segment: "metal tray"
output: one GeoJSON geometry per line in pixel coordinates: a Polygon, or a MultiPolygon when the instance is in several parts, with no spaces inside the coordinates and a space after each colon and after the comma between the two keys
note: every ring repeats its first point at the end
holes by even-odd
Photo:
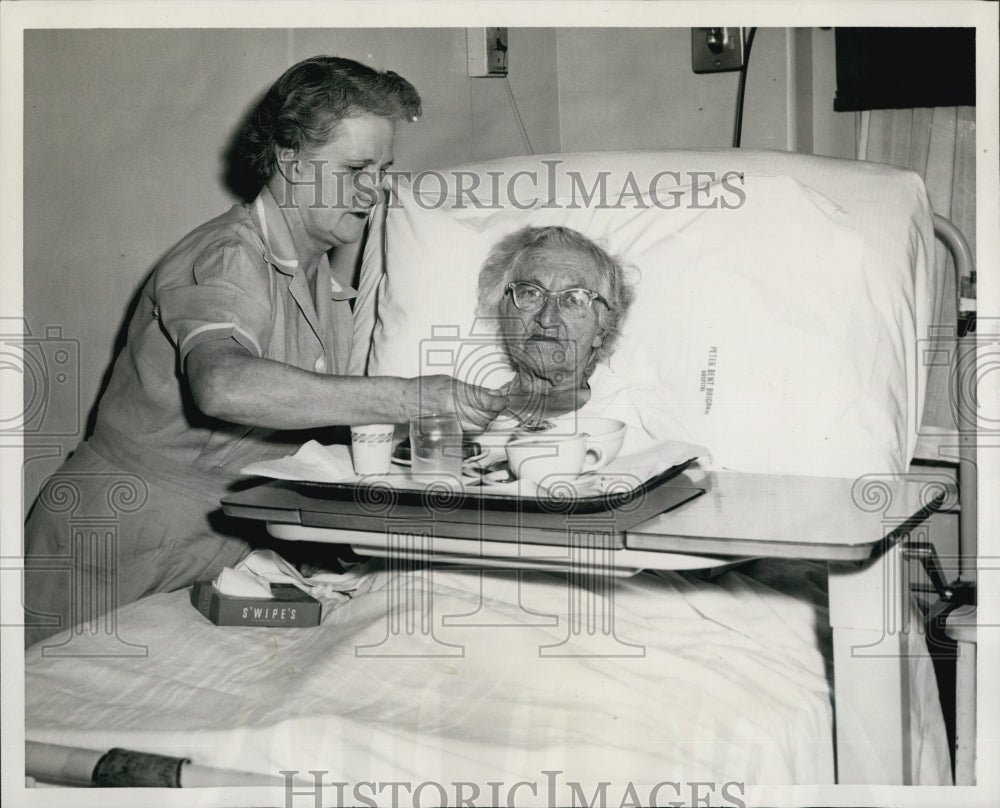
{"type": "Polygon", "coordinates": [[[434,485],[423,488],[412,488],[377,482],[344,482],[340,483],[294,482],[285,484],[313,499],[356,504],[368,514],[378,510],[379,504],[391,502],[393,507],[416,507],[448,512],[462,510],[571,515],[591,514],[627,508],[638,500],[645,499],[650,492],[684,472],[696,458],[691,458],[663,471],[634,488],[627,490],[612,490],[591,495],[573,496],[568,486],[561,489],[558,496],[514,496],[508,493],[498,493],[489,486],[463,486],[460,490],[434,485]]]}
{"type": "Polygon", "coordinates": [[[573,498],[500,496],[488,487],[461,489],[412,489],[367,483],[321,483],[274,481],[223,497],[221,506],[227,515],[264,521],[270,524],[380,533],[414,533],[454,538],[556,545],[585,542],[595,547],[624,548],[625,532],[657,515],[681,506],[705,492],[682,473],[694,459],[671,467],[632,490],[573,498]]]}

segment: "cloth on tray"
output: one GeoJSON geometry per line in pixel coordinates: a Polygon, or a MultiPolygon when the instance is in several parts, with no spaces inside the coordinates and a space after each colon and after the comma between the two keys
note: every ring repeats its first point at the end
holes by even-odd
{"type": "MultiPolygon", "coordinates": [[[[538,804],[548,804],[544,771],[556,771],[560,789],[556,804],[569,804],[568,781],[579,781],[591,795],[599,782],[647,784],[698,780],[755,784],[831,782],[834,777],[824,565],[770,560],[759,565],[768,574],[758,577],[749,566],[708,580],[676,572],[640,574],[630,579],[584,579],[544,573],[399,568],[373,559],[354,572],[352,598],[324,611],[322,626],[302,629],[216,628],[190,606],[187,591],[156,595],[125,607],[117,613],[117,636],[73,637],[75,654],[44,658],[38,645],[26,653],[27,738],[99,749],[120,746],[189,757],[204,765],[260,772],[323,770],[338,781],[474,783],[529,781],[539,783],[538,804]]],[[[924,707],[912,724],[921,780],[929,783],[947,779],[948,753],[936,740],[942,735],[936,691],[918,663],[912,690],[924,707]]],[[[525,789],[517,804],[530,804],[531,792],[525,789]]]]}
{"type": "MultiPolygon", "coordinates": [[[[629,431],[630,442],[626,444],[627,454],[621,454],[601,470],[579,476],[580,485],[599,491],[627,491],[671,467],[695,458],[708,458],[710,453],[704,447],[680,441],[654,439],[642,434],[633,437],[634,430],[629,431]]],[[[275,459],[253,463],[241,470],[245,474],[294,481],[325,483],[359,482],[361,478],[354,473],[348,449],[345,445],[324,445],[312,440],[302,445],[294,454],[275,459]]],[[[538,495],[537,486],[527,481],[491,486],[490,493],[529,496],[538,495]]],[[[410,478],[404,469],[397,467],[396,472],[370,478],[371,483],[408,487],[418,484],[410,478]]]]}
{"type": "Polygon", "coordinates": [[[354,471],[348,447],[340,444],[324,445],[314,440],[310,440],[299,448],[294,454],[270,460],[255,462],[242,469],[244,474],[287,480],[331,483],[356,481],[358,477],[354,471]]]}

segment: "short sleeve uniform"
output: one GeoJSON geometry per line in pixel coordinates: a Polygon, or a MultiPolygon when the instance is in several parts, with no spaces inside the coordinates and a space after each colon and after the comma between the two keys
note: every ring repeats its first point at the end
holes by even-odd
{"type": "Polygon", "coordinates": [[[129,324],[127,340],[99,406],[94,431],[45,485],[26,522],[25,605],[32,614],[58,616],[58,624],[27,629],[27,642],[39,641],[64,626],[90,621],[93,630],[100,630],[102,604],[121,605],[155,592],[177,589],[233,565],[249,552],[247,520],[226,520],[218,502],[248,463],[294,452],[308,435],[227,423],[204,415],[193,405],[184,376],[186,358],[194,347],[208,340],[234,340],[252,354],[316,373],[347,374],[353,333],[350,299],[356,294],[346,282],[333,276],[324,255],[311,285],[296,259],[292,239],[275,199],[266,188],[249,206],[239,205],[188,234],[162,260],[143,289],[129,324]],[[54,570],[52,559],[63,559],[65,570],[54,570]],[[92,530],[97,517],[102,521],[99,535],[92,530]]]}
{"type": "Polygon", "coordinates": [[[239,206],[187,235],[161,263],[145,287],[129,328],[128,342],[115,367],[110,387],[100,403],[93,445],[97,451],[130,464],[136,463],[190,476],[196,485],[235,478],[247,463],[290,453],[304,441],[301,434],[224,423],[202,416],[188,399],[187,386],[180,381],[189,352],[207,340],[233,339],[252,354],[314,372],[346,374],[354,329],[349,301],[356,291],[332,275],[326,256],[321,259],[312,288],[296,259],[291,238],[275,200],[266,187],[250,206],[239,206]]]}

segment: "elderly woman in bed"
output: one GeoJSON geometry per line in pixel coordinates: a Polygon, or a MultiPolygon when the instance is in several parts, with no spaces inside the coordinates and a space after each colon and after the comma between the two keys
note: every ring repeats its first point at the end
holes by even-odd
{"type": "Polygon", "coordinates": [[[506,414],[523,423],[534,424],[582,408],[592,394],[588,382],[598,363],[611,355],[621,323],[634,297],[621,264],[595,243],[574,229],[556,226],[522,228],[497,243],[480,271],[479,282],[480,315],[497,319],[504,349],[516,375],[505,390],[509,396],[506,414]]]}

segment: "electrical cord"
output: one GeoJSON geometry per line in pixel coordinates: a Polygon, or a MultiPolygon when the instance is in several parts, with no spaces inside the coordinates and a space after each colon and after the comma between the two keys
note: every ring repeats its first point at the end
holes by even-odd
{"type": "Polygon", "coordinates": [[[504,81],[512,108],[521,134],[529,154],[535,154],[522,119],[507,75],[504,75],[504,81]]]}
{"type": "Polygon", "coordinates": [[[749,64],[751,51],[757,28],[751,27],[747,36],[743,65],[740,70],[740,74],[737,97],[735,121],[733,139],[733,148],[739,148],[741,144],[743,113],[747,71],[749,64]]]}

